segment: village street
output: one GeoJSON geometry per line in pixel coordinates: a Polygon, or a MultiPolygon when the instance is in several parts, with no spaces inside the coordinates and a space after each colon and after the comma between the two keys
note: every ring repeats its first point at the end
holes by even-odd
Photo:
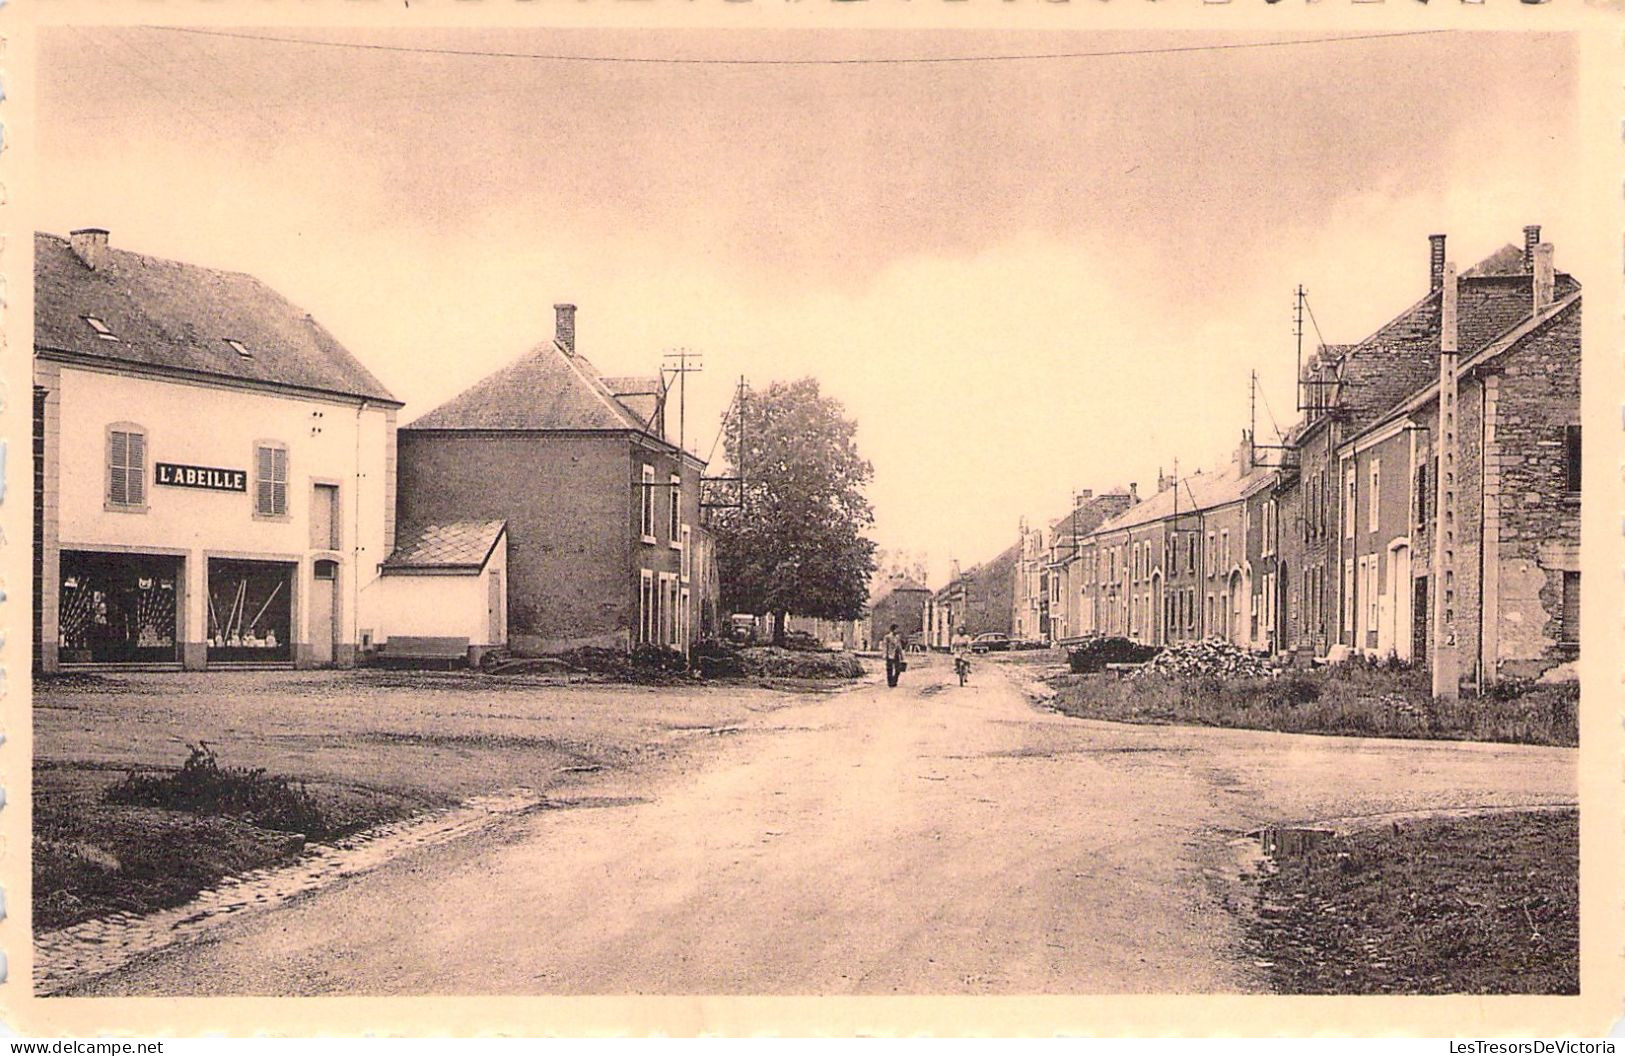
{"type": "Polygon", "coordinates": [[[589,808],[534,811],[478,836],[413,854],[279,908],[223,924],[200,943],[159,954],[75,992],[91,994],[744,993],[815,994],[1248,991],[1264,986],[1226,901],[1245,897],[1236,877],[1237,836],[1260,825],[1438,808],[1574,802],[1576,793],[1572,750],[1475,743],[1372,741],[1210,729],[1115,725],[1069,719],[1030,704],[1019,667],[979,662],[969,688],[954,686],[946,662],[917,662],[896,691],[873,682],[750,717],[716,749],[629,786],[610,769],[560,799],[589,808]]]}

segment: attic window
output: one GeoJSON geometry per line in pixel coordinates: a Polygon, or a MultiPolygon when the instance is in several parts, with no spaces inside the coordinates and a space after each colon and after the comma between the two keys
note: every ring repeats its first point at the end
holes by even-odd
{"type": "Polygon", "coordinates": [[[94,316],[87,315],[81,317],[92,329],[100,339],[112,341],[120,340],[117,336],[104,321],[94,316]]]}
{"type": "Polygon", "coordinates": [[[253,358],[253,353],[245,347],[243,343],[236,339],[227,338],[223,340],[238,356],[245,359],[249,359],[253,358]]]}

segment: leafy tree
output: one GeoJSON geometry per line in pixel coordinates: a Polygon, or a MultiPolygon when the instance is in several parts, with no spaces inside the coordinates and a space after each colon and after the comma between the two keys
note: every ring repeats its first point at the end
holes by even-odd
{"type": "Polygon", "coordinates": [[[714,532],[723,606],[733,611],[773,614],[775,643],[783,644],[787,614],[837,620],[856,619],[864,615],[870,578],[875,568],[875,544],[862,533],[874,520],[864,489],[873,476],[873,466],[858,454],[855,425],[837,400],[821,394],[816,379],[806,378],[791,382],[773,382],[765,391],[744,393],[743,409],[733,408],[724,424],[725,455],[742,479],[739,507],[713,509],[710,525],[714,532]]]}

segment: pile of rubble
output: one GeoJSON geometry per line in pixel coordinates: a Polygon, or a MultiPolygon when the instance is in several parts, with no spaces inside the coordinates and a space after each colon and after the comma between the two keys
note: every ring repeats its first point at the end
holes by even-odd
{"type": "Polygon", "coordinates": [[[1178,678],[1259,678],[1274,677],[1280,670],[1266,660],[1222,638],[1209,638],[1200,641],[1176,644],[1167,647],[1133,674],[1135,678],[1156,676],[1178,678]]]}

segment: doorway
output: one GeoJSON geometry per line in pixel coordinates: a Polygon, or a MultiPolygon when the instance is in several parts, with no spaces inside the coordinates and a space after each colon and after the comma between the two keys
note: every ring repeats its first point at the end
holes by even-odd
{"type": "Polygon", "coordinates": [[[1412,575],[1409,543],[1396,543],[1389,551],[1388,574],[1388,594],[1391,600],[1389,608],[1392,615],[1393,625],[1390,641],[1393,654],[1399,661],[1408,662],[1412,660],[1414,639],[1412,625],[1414,606],[1412,595],[1414,584],[1412,575]]]}
{"type": "Polygon", "coordinates": [[[314,561],[311,597],[311,624],[310,628],[311,662],[317,666],[330,666],[334,663],[338,621],[336,612],[338,572],[338,562],[328,559],[314,561]]]}

